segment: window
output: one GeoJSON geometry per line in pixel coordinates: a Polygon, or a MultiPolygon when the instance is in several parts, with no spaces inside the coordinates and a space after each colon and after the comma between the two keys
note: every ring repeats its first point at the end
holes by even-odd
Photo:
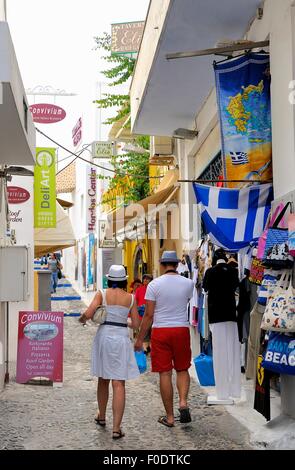
{"type": "MultiPolygon", "coordinates": [[[[205,180],[218,180],[223,174],[223,164],[222,159],[221,152],[219,152],[216,157],[215,157],[201,174],[198,178],[198,179],[205,180]]],[[[216,183],[205,183],[209,185],[215,186],[218,184],[216,183]]]]}

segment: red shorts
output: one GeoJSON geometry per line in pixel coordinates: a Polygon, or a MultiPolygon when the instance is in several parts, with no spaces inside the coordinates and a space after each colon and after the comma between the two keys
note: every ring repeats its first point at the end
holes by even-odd
{"type": "Polygon", "coordinates": [[[170,327],[166,328],[152,328],[151,341],[151,356],[152,372],[168,372],[174,368],[177,371],[188,370],[191,364],[190,331],[188,327],[170,327]]]}

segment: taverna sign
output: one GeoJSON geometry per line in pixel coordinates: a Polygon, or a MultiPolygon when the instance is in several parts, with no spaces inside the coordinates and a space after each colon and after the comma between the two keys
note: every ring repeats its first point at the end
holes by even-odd
{"type": "Polygon", "coordinates": [[[29,107],[31,112],[34,122],[44,124],[56,123],[62,120],[66,117],[66,113],[64,109],[56,105],[52,104],[34,104],[29,107]]]}

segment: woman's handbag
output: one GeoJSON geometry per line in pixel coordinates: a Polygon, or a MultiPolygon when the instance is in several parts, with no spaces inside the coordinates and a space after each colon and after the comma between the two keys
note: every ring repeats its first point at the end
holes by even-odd
{"type": "Polygon", "coordinates": [[[265,267],[277,269],[287,269],[292,267],[294,262],[293,257],[289,254],[288,243],[288,228],[279,228],[278,226],[283,218],[288,207],[292,203],[288,202],[278,216],[275,221],[272,227],[268,229],[263,259],[263,263],[265,267]]]}
{"type": "Polygon", "coordinates": [[[105,322],[107,313],[106,311],[105,302],[105,291],[103,290],[101,290],[102,298],[102,305],[97,308],[91,320],[96,324],[101,324],[105,322]]]}
{"type": "Polygon", "coordinates": [[[281,332],[295,332],[295,298],[292,286],[292,279],[290,279],[290,275],[286,274],[284,279],[281,278],[269,299],[262,319],[261,326],[262,330],[281,332]],[[288,288],[286,290],[285,288],[287,283],[288,288]]]}
{"type": "Polygon", "coordinates": [[[138,367],[141,374],[147,371],[147,361],[146,356],[144,353],[144,351],[135,351],[135,357],[137,364],[138,367]]]}
{"type": "Polygon", "coordinates": [[[249,281],[257,285],[261,285],[263,279],[264,273],[265,268],[261,261],[257,257],[253,257],[252,260],[251,264],[249,277],[249,281]]]}
{"type": "Polygon", "coordinates": [[[284,334],[276,333],[272,332],[269,338],[265,354],[263,359],[262,366],[267,370],[280,374],[295,375],[295,336],[293,335],[289,336],[284,334]]]}
{"type": "MultiPolygon", "coordinates": [[[[266,240],[269,227],[273,226],[279,213],[284,209],[284,204],[280,203],[276,208],[273,215],[271,216],[269,212],[269,214],[265,229],[259,239],[258,243],[257,254],[257,258],[261,260],[263,259],[265,251],[266,240]]],[[[283,218],[280,222],[284,223],[283,218]]]]}
{"type": "Polygon", "coordinates": [[[57,273],[57,275],[58,279],[62,279],[62,274],[61,269],[58,268],[57,273]]]}

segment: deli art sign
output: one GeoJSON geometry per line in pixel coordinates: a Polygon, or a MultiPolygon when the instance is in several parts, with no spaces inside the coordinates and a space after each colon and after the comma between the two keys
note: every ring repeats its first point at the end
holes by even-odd
{"type": "Polygon", "coordinates": [[[56,228],[56,186],[55,165],[56,159],[55,152],[56,152],[55,148],[36,148],[36,165],[34,171],[34,228],[56,228]]]}
{"type": "Polygon", "coordinates": [[[34,104],[29,107],[33,118],[33,122],[44,124],[56,123],[62,120],[67,116],[65,110],[60,107],[53,104],[34,104]]]}
{"type": "Polygon", "coordinates": [[[128,54],[137,53],[139,50],[141,41],[143,34],[145,22],[141,21],[139,22],[134,22],[124,23],[112,24],[111,41],[111,50],[112,54],[128,54]]]}
{"type": "Polygon", "coordinates": [[[95,232],[97,216],[96,217],[97,195],[97,172],[95,167],[89,166],[87,169],[87,181],[86,186],[87,190],[86,201],[86,209],[87,213],[86,220],[86,232],[91,233],[95,232]]]}

